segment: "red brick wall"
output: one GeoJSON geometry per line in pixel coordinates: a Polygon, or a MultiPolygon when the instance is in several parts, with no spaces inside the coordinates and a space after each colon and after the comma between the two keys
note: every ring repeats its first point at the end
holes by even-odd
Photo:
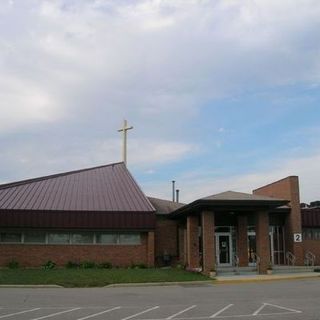
{"type": "Polygon", "coordinates": [[[255,228],[256,234],[256,248],[257,254],[260,258],[260,262],[258,266],[260,270],[258,270],[260,274],[264,274],[267,273],[267,269],[269,265],[270,261],[269,235],[269,216],[267,211],[259,211],[256,215],[256,224],[255,228]]]}
{"type": "Polygon", "coordinates": [[[303,264],[303,251],[302,244],[293,242],[293,233],[302,233],[301,224],[301,213],[300,206],[299,185],[299,181],[297,176],[291,176],[262,187],[257,189],[252,192],[258,195],[263,195],[272,197],[285,199],[290,201],[291,211],[287,217],[285,226],[286,242],[286,250],[293,252],[297,259],[297,264],[303,264]]]}
{"type": "Polygon", "coordinates": [[[237,248],[239,260],[239,266],[242,267],[248,266],[248,219],[246,215],[238,215],[237,220],[237,248]]]}
{"type": "Polygon", "coordinates": [[[202,230],[203,252],[203,273],[208,274],[215,268],[216,261],[215,260],[215,217],[213,212],[207,211],[203,211],[201,216],[202,220],[202,230]]]}
{"type": "Polygon", "coordinates": [[[149,231],[147,235],[147,266],[150,267],[154,267],[155,263],[155,232],[153,231],[149,231]]]}
{"type": "Polygon", "coordinates": [[[176,261],[178,254],[178,247],[177,249],[178,241],[178,226],[176,220],[170,220],[166,217],[156,216],[155,243],[155,250],[156,262],[159,266],[163,264],[163,256],[165,252],[172,257],[172,261],[176,261]]]}
{"type": "Polygon", "coordinates": [[[93,261],[98,263],[105,262],[110,262],[115,266],[120,266],[122,267],[129,266],[133,263],[141,263],[148,264],[147,255],[148,250],[147,241],[147,234],[143,233],[141,236],[141,245],[38,245],[16,244],[0,244],[0,266],[5,266],[9,261],[14,260],[18,261],[21,266],[26,267],[35,267],[40,266],[50,260],[54,261],[59,266],[63,266],[69,261],[79,262],[84,261],[93,261]]]}
{"type": "Polygon", "coordinates": [[[304,256],[309,251],[316,255],[316,260],[315,264],[318,265],[320,265],[320,240],[303,240],[303,244],[304,256]]]}
{"type": "Polygon", "coordinates": [[[200,261],[199,260],[199,238],[198,234],[199,218],[198,216],[188,216],[187,219],[187,267],[192,270],[195,269],[199,268],[200,261]]]}

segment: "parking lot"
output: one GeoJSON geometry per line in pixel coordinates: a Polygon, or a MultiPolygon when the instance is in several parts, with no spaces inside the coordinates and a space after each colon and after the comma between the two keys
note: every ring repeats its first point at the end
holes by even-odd
{"type": "Polygon", "coordinates": [[[258,317],[262,319],[320,319],[320,280],[308,280],[282,281],[278,282],[217,285],[186,285],[155,287],[94,288],[90,289],[52,289],[0,288],[0,319],[35,320],[48,319],[79,320],[91,319],[96,320],[106,319],[115,320],[185,320],[234,318],[251,319],[258,317]]]}

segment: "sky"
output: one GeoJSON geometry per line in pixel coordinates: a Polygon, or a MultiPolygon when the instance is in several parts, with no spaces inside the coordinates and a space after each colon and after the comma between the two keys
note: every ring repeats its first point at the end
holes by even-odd
{"type": "Polygon", "coordinates": [[[317,0],[215,0],[48,0],[0,0],[0,183],[14,181],[121,161],[121,136],[118,130],[125,118],[135,128],[128,133],[128,167],[146,194],[167,199],[171,199],[171,180],[175,180],[182,202],[189,202],[197,198],[228,190],[250,192],[255,188],[290,175],[298,175],[300,180],[301,201],[308,202],[320,199],[320,4],[317,0]]]}

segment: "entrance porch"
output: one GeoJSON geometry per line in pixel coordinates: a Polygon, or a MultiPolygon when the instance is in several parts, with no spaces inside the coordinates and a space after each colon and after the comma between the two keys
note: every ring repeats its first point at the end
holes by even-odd
{"type": "Polygon", "coordinates": [[[201,199],[175,212],[175,218],[180,220],[180,232],[184,234],[184,250],[180,256],[189,270],[200,270],[206,274],[218,268],[243,267],[255,267],[260,274],[265,274],[272,264],[285,264],[285,249],[284,222],[289,210],[274,212],[277,207],[287,204],[286,200],[233,192],[228,192],[201,199]]]}

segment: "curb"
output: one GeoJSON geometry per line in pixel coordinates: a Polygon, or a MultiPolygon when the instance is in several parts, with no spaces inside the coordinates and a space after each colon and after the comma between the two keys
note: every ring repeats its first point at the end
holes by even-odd
{"type": "Polygon", "coordinates": [[[64,288],[63,286],[57,285],[17,285],[3,284],[5,285],[0,285],[0,288],[64,288]]]}
{"type": "Polygon", "coordinates": [[[240,276],[239,278],[233,277],[216,277],[215,279],[215,283],[218,284],[223,284],[242,283],[259,282],[263,281],[296,280],[308,279],[315,278],[319,278],[320,274],[316,274],[312,273],[310,274],[298,274],[290,275],[292,274],[272,275],[262,275],[251,277],[242,277],[240,276]]]}
{"type": "Polygon", "coordinates": [[[116,287],[114,288],[121,287],[143,287],[162,286],[167,286],[186,285],[190,285],[213,284],[213,280],[206,280],[202,281],[191,281],[171,282],[157,282],[137,283],[128,283],[110,284],[103,287],[105,288],[109,288],[116,287]]]}

